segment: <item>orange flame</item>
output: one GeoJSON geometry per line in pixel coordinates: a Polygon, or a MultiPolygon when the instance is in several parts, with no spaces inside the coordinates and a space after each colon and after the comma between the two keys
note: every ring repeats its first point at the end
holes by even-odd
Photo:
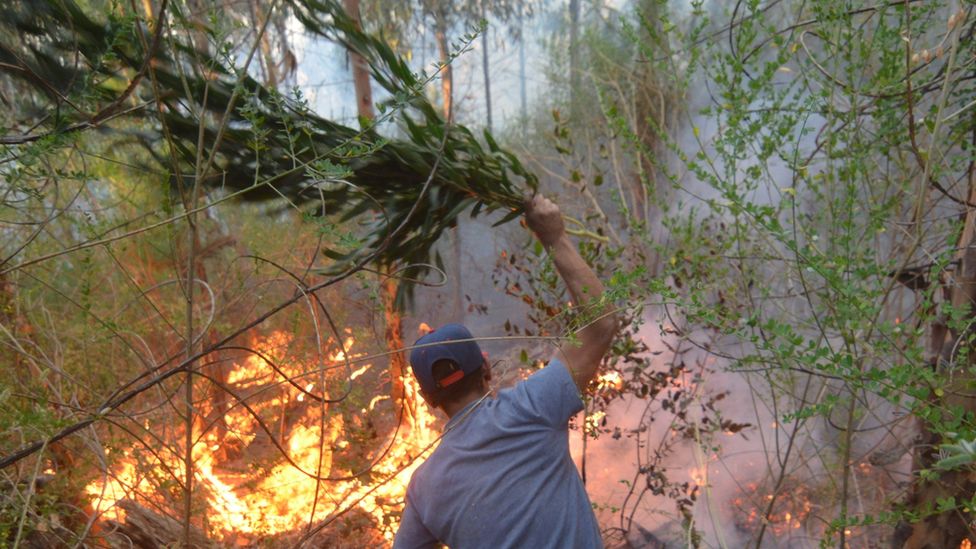
{"type": "Polygon", "coordinates": [[[601,391],[611,389],[620,390],[623,386],[623,379],[619,371],[611,370],[597,376],[597,389],[601,391]]]}
{"type": "MultiPolygon", "coordinates": [[[[262,397],[247,401],[256,413],[266,412],[289,426],[282,442],[291,461],[280,459],[265,469],[225,457],[251,445],[260,437],[267,437],[256,418],[242,406],[231,407],[222,415],[227,433],[221,436],[215,428],[203,432],[203,425],[194,425],[195,441],[193,448],[195,484],[207,504],[207,529],[214,538],[247,542],[241,537],[293,532],[320,521],[353,504],[372,517],[378,531],[391,541],[399,525],[394,518],[402,506],[409,478],[422,460],[417,459],[425,448],[433,449],[438,435],[435,417],[420,396],[420,390],[411,375],[404,379],[406,398],[413,403],[414,418],[407,430],[402,428],[384,458],[374,465],[368,478],[336,481],[318,481],[309,474],[324,477],[349,477],[350,471],[338,470],[333,461],[333,449],[349,446],[341,437],[344,426],[340,413],[325,414],[325,405],[306,401],[306,395],[296,386],[280,383],[280,377],[261,356],[254,354],[233,365],[226,382],[242,394],[262,397]],[[376,488],[379,478],[391,480],[376,488]],[[300,411],[299,418],[288,420],[300,411]]],[[[96,512],[111,520],[125,521],[125,512],[116,503],[125,498],[153,506],[164,505],[160,479],[172,479],[183,467],[177,446],[148,457],[131,449],[123,452],[109,475],[86,486],[96,512]]],[[[320,379],[309,383],[311,369],[300,362],[284,360],[281,356],[293,340],[289,334],[278,331],[255,342],[253,348],[277,362],[277,366],[311,394],[321,394],[320,379]]],[[[326,358],[332,363],[364,356],[350,351],[356,341],[347,336],[342,348],[326,358]]],[[[369,369],[368,364],[353,373],[357,377],[369,369]]],[[[200,409],[201,418],[215,411],[200,409]]]]}

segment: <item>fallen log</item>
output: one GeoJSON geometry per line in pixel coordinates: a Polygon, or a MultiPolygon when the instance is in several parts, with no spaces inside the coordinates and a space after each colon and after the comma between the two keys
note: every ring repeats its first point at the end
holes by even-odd
{"type": "MultiPolygon", "coordinates": [[[[179,546],[184,548],[184,526],[180,521],[147,508],[129,499],[122,499],[117,504],[125,513],[124,521],[106,521],[115,530],[106,537],[110,547],[116,548],[164,549],[179,546]]],[[[189,548],[208,549],[217,545],[208,540],[204,532],[195,527],[191,527],[189,548]]]]}

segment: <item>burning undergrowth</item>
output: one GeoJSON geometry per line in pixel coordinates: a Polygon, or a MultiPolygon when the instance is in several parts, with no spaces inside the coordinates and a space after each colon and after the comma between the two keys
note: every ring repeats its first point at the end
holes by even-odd
{"type": "MultiPolygon", "coordinates": [[[[686,335],[664,323],[658,333],[644,328],[633,334],[640,351],[599,376],[585,423],[587,437],[573,435],[575,453],[585,466],[588,487],[610,547],[656,546],[815,547],[816,540],[831,536],[839,512],[841,487],[838,477],[824,473],[821,458],[829,463],[837,457],[825,450],[814,455],[815,439],[836,436],[836,431],[819,423],[802,428],[747,398],[750,376],[686,342],[686,335]],[[793,439],[793,452],[786,452],[793,439]]],[[[858,448],[850,465],[848,511],[851,516],[867,517],[902,497],[895,469],[873,465],[870,460],[877,448],[869,445],[858,448]]],[[[844,534],[852,547],[874,547],[888,539],[890,531],[875,518],[874,523],[844,526],[844,534]]]]}
{"type": "MultiPolygon", "coordinates": [[[[779,546],[804,547],[810,545],[810,540],[823,539],[833,527],[832,520],[836,516],[839,496],[828,477],[807,472],[810,474],[767,475],[760,480],[740,484],[736,493],[729,498],[735,531],[754,545],[764,538],[779,546]]],[[[855,496],[849,504],[854,511],[862,514],[868,509],[876,508],[897,495],[897,487],[886,469],[862,462],[853,465],[850,470],[855,496]]],[[[862,525],[845,527],[845,535],[850,547],[881,547],[887,532],[882,526],[869,523],[862,525]]]]}
{"type": "MultiPolygon", "coordinates": [[[[330,350],[319,360],[316,353],[296,353],[292,336],[281,330],[253,340],[248,354],[231,358],[210,383],[222,391],[212,391],[196,403],[197,419],[193,425],[193,507],[200,538],[218,541],[221,545],[244,546],[316,536],[316,544],[336,534],[326,527],[335,522],[345,536],[376,537],[379,543],[393,539],[409,476],[420,462],[416,458],[437,444],[436,419],[424,404],[412,379],[403,380],[407,409],[390,406],[389,398],[356,394],[351,381],[366,375],[378,376],[349,333],[341,342],[329,341],[330,350]],[[382,429],[371,420],[375,417],[397,417],[401,421],[382,429]],[[219,393],[234,397],[221,399],[219,393]]],[[[153,536],[161,544],[182,534],[171,517],[181,516],[185,432],[165,426],[177,424],[175,410],[164,405],[147,414],[133,414],[142,424],[124,426],[131,433],[139,433],[140,444],[109,450],[105,475],[86,486],[106,538],[117,546],[121,537],[153,536]]]]}
{"type": "Polygon", "coordinates": [[[779,539],[788,539],[792,533],[802,531],[807,525],[812,512],[822,507],[814,502],[809,484],[790,480],[781,487],[781,492],[777,497],[770,493],[766,486],[753,482],[745,484],[740,494],[732,498],[731,503],[735,512],[735,528],[746,534],[754,535],[764,527],[769,529],[771,534],[779,539]]]}

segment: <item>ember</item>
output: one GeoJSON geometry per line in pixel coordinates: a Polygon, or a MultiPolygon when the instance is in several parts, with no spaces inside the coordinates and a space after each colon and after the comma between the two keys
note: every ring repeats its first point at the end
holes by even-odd
{"type": "Polygon", "coordinates": [[[761,494],[764,490],[756,483],[750,483],[744,486],[743,493],[731,500],[735,510],[735,523],[737,528],[745,532],[756,532],[765,521],[764,514],[768,510],[768,528],[776,537],[784,537],[791,532],[805,527],[807,520],[814,508],[809,490],[805,485],[797,483],[788,489],[783,489],[776,498],[771,494],[761,494]]]}

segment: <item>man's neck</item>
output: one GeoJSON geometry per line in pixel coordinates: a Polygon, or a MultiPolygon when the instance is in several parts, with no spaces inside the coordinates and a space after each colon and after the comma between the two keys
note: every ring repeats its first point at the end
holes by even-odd
{"type": "Polygon", "coordinates": [[[453,402],[445,403],[442,408],[448,417],[448,418],[452,418],[470,404],[481,399],[484,395],[484,393],[478,392],[471,392],[463,398],[453,402]]]}

